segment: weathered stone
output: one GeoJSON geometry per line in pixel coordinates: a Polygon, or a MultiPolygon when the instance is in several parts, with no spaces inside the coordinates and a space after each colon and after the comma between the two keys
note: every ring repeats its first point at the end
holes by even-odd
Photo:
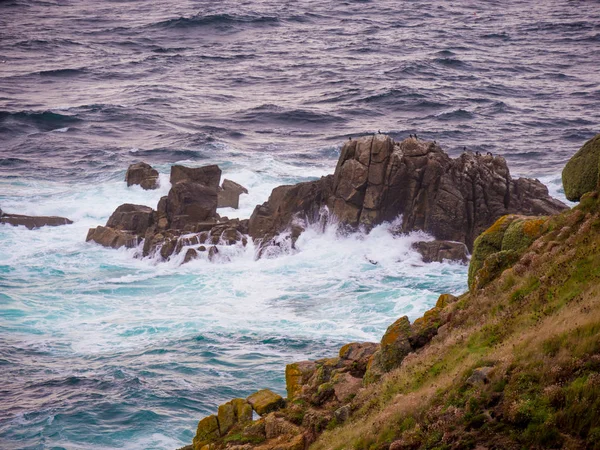
{"type": "Polygon", "coordinates": [[[531,217],[515,215],[508,215],[500,218],[476,239],[469,268],[468,281],[470,288],[481,288],[487,284],[516,262],[521,254],[541,235],[543,226],[546,221],[546,217],[531,217]]]}
{"type": "Polygon", "coordinates": [[[334,376],[332,381],[334,393],[338,401],[344,403],[349,402],[358,392],[362,386],[362,378],[353,377],[350,373],[339,373],[334,376]]]}
{"type": "Polygon", "coordinates": [[[214,441],[220,437],[218,420],[215,415],[211,415],[199,421],[196,434],[193,440],[193,446],[194,450],[200,450],[205,445],[214,441]]]}
{"type": "Polygon", "coordinates": [[[72,224],[73,222],[66,218],[54,216],[30,216],[4,213],[0,213],[0,224],[6,224],[14,226],[24,226],[30,230],[46,226],[58,226],[72,224]]]}
{"type": "Polygon", "coordinates": [[[421,241],[413,244],[412,246],[422,257],[424,263],[437,262],[443,262],[444,260],[455,261],[459,261],[465,263],[468,261],[468,250],[465,244],[461,242],[443,241],[436,240],[434,241],[421,241]]]}
{"type": "Polygon", "coordinates": [[[291,401],[301,396],[303,386],[307,384],[309,380],[315,372],[317,367],[316,363],[313,361],[303,361],[295,363],[286,366],[285,372],[287,395],[288,401],[291,401]]]}
{"type": "Polygon", "coordinates": [[[130,165],[126,173],[125,180],[127,182],[127,186],[136,185],[140,185],[143,189],[148,190],[158,189],[159,185],[158,179],[159,175],[158,172],[149,165],[143,162],[141,162],[130,165]]]}
{"type": "Polygon", "coordinates": [[[263,389],[249,396],[246,400],[258,414],[262,416],[269,413],[280,409],[285,406],[285,400],[279,395],[267,389],[263,389]]]}
{"type": "Polygon", "coordinates": [[[371,357],[379,348],[381,344],[375,343],[365,342],[363,343],[350,343],[343,346],[339,351],[339,356],[352,375],[355,377],[363,377],[369,361],[371,357]]]}
{"type": "Polygon", "coordinates": [[[412,347],[410,343],[411,329],[410,323],[407,316],[403,316],[391,325],[388,328],[381,341],[381,347],[372,357],[369,364],[363,381],[368,384],[376,381],[385,373],[399,366],[404,358],[412,351],[412,347]]]}
{"type": "Polygon", "coordinates": [[[179,165],[175,165],[171,167],[170,181],[172,185],[183,181],[197,183],[212,188],[216,191],[220,184],[221,170],[217,165],[212,165],[196,168],[191,168],[179,165]]]}
{"type": "Polygon", "coordinates": [[[278,437],[282,435],[291,436],[295,436],[300,434],[300,429],[295,425],[285,420],[285,419],[276,417],[274,413],[271,413],[265,416],[265,431],[267,439],[272,439],[278,437]]]}
{"type": "Polygon", "coordinates": [[[113,212],[106,223],[106,227],[112,228],[116,230],[124,230],[141,236],[145,234],[146,230],[154,223],[154,210],[148,206],[131,204],[122,204],[113,212]]]}
{"type": "Polygon", "coordinates": [[[248,190],[244,187],[237,183],[227,179],[224,179],[221,187],[218,191],[218,208],[229,207],[237,209],[239,208],[239,198],[242,193],[248,194],[248,190]]]}
{"type": "Polygon", "coordinates": [[[86,239],[86,242],[92,241],[104,246],[117,249],[121,247],[132,248],[137,247],[142,239],[139,236],[125,231],[99,226],[98,227],[89,229],[86,239]]]}
{"type": "Polygon", "coordinates": [[[169,192],[167,202],[166,208],[171,228],[180,229],[185,229],[186,225],[194,226],[215,216],[217,207],[217,192],[215,188],[209,187],[199,183],[187,181],[180,181],[173,186],[169,192]]]}
{"type": "Polygon", "coordinates": [[[597,190],[599,181],[600,149],[600,133],[586,142],[579,151],[569,159],[562,172],[562,179],[565,195],[570,201],[579,201],[582,195],[592,191],[597,190]]]}
{"type": "Polygon", "coordinates": [[[231,401],[235,411],[235,415],[237,423],[242,424],[246,424],[252,421],[253,412],[252,407],[245,399],[238,398],[231,401]]]}

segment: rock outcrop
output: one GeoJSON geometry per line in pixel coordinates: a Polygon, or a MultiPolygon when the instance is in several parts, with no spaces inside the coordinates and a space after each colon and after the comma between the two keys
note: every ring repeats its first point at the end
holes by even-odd
{"type": "Polygon", "coordinates": [[[0,209],[0,224],[6,224],[14,226],[24,226],[30,230],[46,226],[60,226],[74,223],[71,220],[63,217],[53,216],[30,216],[4,213],[0,209]]]}
{"type": "Polygon", "coordinates": [[[317,214],[325,205],[341,223],[353,228],[364,226],[368,228],[403,215],[402,231],[424,230],[438,239],[465,243],[470,250],[475,238],[501,216],[508,214],[543,215],[555,214],[567,208],[563,203],[550,197],[547,188],[537,180],[524,178],[512,179],[504,158],[490,155],[477,155],[467,152],[455,159],[450,158],[437,144],[410,138],[397,144],[387,135],[375,135],[345,142],[334,175],[314,182],[276,188],[267,202],[257,207],[250,220],[250,231],[253,238],[261,238],[264,242],[291,225],[294,219],[317,214]]]}
{"type": "Polygon", "coordinates": [[[600,148],[600,133],[593,138],[587,141],[577,153],[571,157],[565,166],[562,173],[562,179],[565,195],[569,201],[579,201],[583,194],[594,191],[598,188],[599,182],[600,148]]]}
{"type": "Polygon", "coordinates": [[[161,198],[155,210],[147,206],[127,204],[119,206],[107,221],[106,225],[90,229],[86,239],[110,248],[136,248],[144,241],[140,256],[144,257],[154,255],[166,260],[183,253],[183,264],[198,258],[204,253],[210,261],[227,258],[217,258],[218,250],[217,245],[247,245],[248,220],[221,218],[216,212],[218,200],[217,190],[219,186],[221,170],[216,165],[197,168],[189,168],[182,166],[173,166],[171,173],[172,187],[167,196],[161,198]],[[209,252],[206,246],[210,246],[209,252]]]}
{"type": "Polygon", "coordinates": [[[248,194],[248,190],[241,185],[233,181],[226,179],[225,178],[222,184],[218,191],[218,208],[231,207],[229,208],[239,209],[239,198],[241,194],[248,194]]]}
{"type": "Polygon", "coordinates": [[[309,447],[323,431],[346,422],[357,407],[353,400],[371,384],[384,374],[398,367],[406,356],[429,343],[452,314],[451,309],[457,298],[449,294],[439,296],[436,306],[411,325],[406,317],[400,319],[388,329],[380,344],[368,342],[355,342],[344,345],[339,351],[337,357],[292,363],[286,366],[285,373],[287,400],[265,388],[251,395],[246,400],[235,399],[218,407],[218,413],[200,420],[191,449],[196,450],[246,449],[277,450],[302,450],[309,447]],[[252,422],[251,409],[262,417],[252,422]]]}
{"type": "Polygon", "coordinates": [[[159,173],[153,168],[148,163],[140,162],[130,165],[126,173],[125,180],[127,182],[127,186],[140,185],[143,189],[148,190],[158,189],[159,185],[159,179],[158,181],[159,173]]]}
{"type": "Polygon", "coordinates": [[[468,283],[470,288],[481,288],[495,278],[505,269],[513,265],[522,255],[532,242],[536,240],[542,233],[548,217],[530,217],[515,215],[507,215],[499,219],[476,239],[469,269],[468,283]]]}

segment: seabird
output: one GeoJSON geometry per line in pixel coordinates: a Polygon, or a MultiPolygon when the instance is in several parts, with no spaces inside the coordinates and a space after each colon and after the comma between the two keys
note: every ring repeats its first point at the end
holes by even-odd
{"type": "Polygon", "coordinates": [[[464,146],[463,149],[464,152],[468,151],[467,150],[466,146],[464,146]]]}
{"type": "Polygon", "coordinates": [[[418,137],[416,133],[415,134],[414,136],[417,141],[418,139],[418,137]]]}
{"type": "Polygon", "coordinates": [[[378,134],[381,134],[381,130],[378,130],[378,134]]]}
{"type": "Polygon", "coordinates": [[[476,151],[475,155],[476,153],[476,156],[481,156],[480,152],[478,151],[476,151]]]}
{"type": "Polygon", "coordinates": [[[493,156],[492,152],[489,152],[488,150],[487,155],[489,156],[493,156]]]}
{"type": "Polygon", "coordinates": [[[349,136],[348,139],[350,141],[353,139],[349,136]]]}
{"type": "Polygon", "coordinates": [[[411,133],[409,136],[412,140],[413,136],[411,133]]]}

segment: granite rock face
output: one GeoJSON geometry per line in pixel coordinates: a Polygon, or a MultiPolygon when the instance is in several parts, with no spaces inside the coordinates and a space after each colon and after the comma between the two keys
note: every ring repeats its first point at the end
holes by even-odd
{"type": "Polygon", "coordinates": [[[452,160],[437,144],[410,138],[398,143],[388,136],[377,134],[349,141],[344,144],[334,175],[317,181],[275,188],[267,202],[257,207],[250,220],[251,236],[265,241],[290,226],[295,219],[317,214],[324,206],[343,224],[351,228],[362,226],[369,228],[402,215],[401,232],[420,230],[430,233],[437,239],[464,243],[470,251],[476,237],[504,214],[549,215],[557,213],[567,208],[563,203],[550,197],[547,188],[537,180],[524,178],[512,179],[504,158],[490,155],[477,155],[467,152],[452,160]]]}
{"type": "Polygon", "coordinates": [[[241,185],[235,182],[228,179],[224,179],[222,186],[218,190],[218,208],[230,207],[235,209],[239,209],[239,198],[241,194],[248,194],[248,190],[241,185]]]}
{"type": "Polygon", "coordinates": [[[422,257],[424,263],[435,262],[443,262],[444,260],[455,261],[459,261],[465,263],[468,261],[468,250],[465,244],[460,242],[433,240],[435,241],[423,241],[417,242],[412,246],[422,257]]]}
{"type": "Polygon", "coordinates": [[[158,189],[159,185],[158,179],[159,175],[157,171],[148,164],[143,162],[141,162],[130,165],[126,173],[125,180],[127,182],[127,186],[140,185],[143,189],[148,190],[158,189]]]}

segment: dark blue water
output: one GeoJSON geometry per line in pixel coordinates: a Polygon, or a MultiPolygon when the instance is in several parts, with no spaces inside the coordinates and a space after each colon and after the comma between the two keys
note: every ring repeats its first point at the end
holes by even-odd
{"type": "Polygon", "coordinates": [[[400,139],[411,133],[439,142],[452,156],[466,148],[505,156],[513,173],[542,177],[556,193],[563,163],[589,138],[600,131],[600,79],[597,54],[600,48],[600,1],[461,1],[178,1],[0,0],[0,207],[11,212],[67,215],[76,221],[72,226],[50,230],[0,228],[0,448],[171,448],[191,442],[196,421],[221,402],[266,386],[283,392],[283,366],[293,360],[330,356],[348,340],[375,340],[398,315],[418,316],[444,291],[460,292],[465,286],[465,266],[423,266],[409,249],[411,238],[397,239],[378,229],[367,238],[336,240],[334,231],[307,233],[299,254],[255,263],[250,251],[236,255],[231,264],[215,267],[199,262],[188,267],[135,260],[126,252],[101,249],[84,242],[87,228],[104,222],[115,206],[125,202],[154,204],[168,189],[167,174],[171,163],[222,165],[225,175],[251,188],[237,215],[246,216],[276,185],[310,179],[333,171],[341,143],[349,137],[380,130],[400,139]],[[155,165],[163,175],[160,193],[126,188],[122,180],[127,164],[141,159],[155,165]],[[365,262],[364,255],[381,261],[376,268],[365,262]]]}

